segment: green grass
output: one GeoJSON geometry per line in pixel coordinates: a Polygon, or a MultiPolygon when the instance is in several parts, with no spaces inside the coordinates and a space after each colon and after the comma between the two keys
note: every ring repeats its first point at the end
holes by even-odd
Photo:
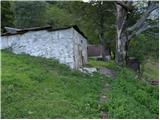
{"type": "Polygon", "coordinates": [[[151,59],[148,59],[144,65],[144,69],[143,78],[149,80],[159,80],[159,76],[158,65],[159,67],[158,61],[154,60],[150,58],[151,59]]]}
{"type": "Polygon", "coordinates": [[[102,61],[97,61],[93,59],[89,59],[87,66],[99,68],[101,67],[105,67],[115,70],[120,69],[120,67],[115,64],[114,61],[111,60],[106,62],[102,61]]]}
{"type": "Polygon", "coordinates": [[[28,55],[16,55],[6,51],[2,51],[1,56],[2,65],[1,94],[1,102],[2,106],[1,113],[2,113],[1,117],[4,118],[100,118],[100,110],[103,108],[108,112],[109,118],[158,118],[158,88],[148,85],[141,81],[136,80],[134,73],[125,68],[123,69],[115,65],[114,62],[102,62],[98,61],[90,60],[88,65],[97,67],[102,66],[108,67],[113,69],[117,72],[117,76],[116,80],[112,80],[98,74],[90,75],[83,74],[77,71],[73,71],[64,65],[60,65],[57,61],[52,60],[38,57],[32,57],[28,55]],[[107,81],[110,85],[110,90],[105,94],[108,96],[108,100],[105,104],[101,105],[99,103],[99,99],[102,88],[102,82],[107,81]]]}
{"type": "Polygon", "coordinates": [[[57,61],[50,60],[43,58],[39,58],[33,57],[26,55],[15,55],[11,53],[2,51],[2,82],[1,80],[2,85],[2,118],[99,118],[99,113],[97,107],[98,103],[97,102],[101,88],[101,81],[103,77],[99,75],[90,76],[77,72],[72,71],[64,65],[60,65],[57,61]]]}
{"type": "MultiPolygon", "coordinates": [[[[136,75],[132,70],[125,68],[123,68],[123,69],[118,66],[112,61],[106,62],[108,63],[101,61],[96,61],[92,59],[91,58],[87,66],[93,66],[98,68],[101,67],[107,67],[115,70],[117,74],[116,79],[111,81],[107,81],[109,82],[111,87],[109,92],[105,94],[109,97],[108,98],[107,105],[105,105],[105,108],[108,113],[109,118],[154,118],[158,118],[159,112],[159,107],[158,103],[159,97],[159,90],[157,86],[153,86],[141,80],[138,80],[136,75]]],[[[148,65],[152,65],[152,66],[148,72],[147,77],[148,79],[153,77],[157,78],[158,76],[158,71],[157,66],[158,66],[155,62],[151,61],[147,63],[146,63],[144,68],[144,72],[146,72],[150,66],[148,65]]]]}
{"type": "Polygon", "coordinates": [[[144,81],[138,80],[136,80],[136,79],[132,72],[128,70],[124,70],[120,71],[116,78],[111,84],[112,87],[109,93],[108,94],[109,99],[108,103],[108,107],[106,108],[109,112],[109,117],[112,118],[158,118],[159,111],[158,108],[158,104],[159,94],[158,87],[155,87],[143,82],[144,81]]]}

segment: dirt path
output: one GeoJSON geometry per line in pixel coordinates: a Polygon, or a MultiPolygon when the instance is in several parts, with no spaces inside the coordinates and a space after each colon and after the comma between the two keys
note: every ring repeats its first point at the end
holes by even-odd
{"type": "MultiPolygon", "coordinates": [[[[104,81],[103,79],[102,84],[102,90],[100,94],[99,103],[100,101],[100,106],[104,106],[102,105],[107,104],[108,96],[107,98],[107,93],[110,87],[110,86],[105,79],[104,81]]],[[[113,70],[106,68],[102,67],[104,68],[100,68],[99,71],[100,74],[104,75],[113,79],[115,79],[116,74],[115,73],[113,70]]],[[[108,113],[107,113],[106,109],[102,107],[103,109],[100,110],[100,117],[103,119],[109,119],[108,113]]]]}
{"type": "MultiPolygon", "coordinates": [[[[102,88],[103,88],[101,92],[100,97],[99,99],[100,103],[101,106],[105,104],[107,101],[107,95],[106,95],[109,88],[109,84],[107,83],[105,82],[107,81],[103,81],[102,84],[102,88]]],[[[108,114],[106,110],[107,109],[101,109],[100,112],[100,117],[103,119],[108,119],[108,114]]]]}

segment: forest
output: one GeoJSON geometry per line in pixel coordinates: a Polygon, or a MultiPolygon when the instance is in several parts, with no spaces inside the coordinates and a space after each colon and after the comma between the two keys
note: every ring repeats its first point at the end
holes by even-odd
{"type": "Polygon", "coordinates": [[[56,28],[74,25],[77,25],[87,38],[88,44],[101,45],[104,47],[109,49],[109,53],[111,56],[111,60],[107,61],[103,53],[101,62],[89,58],[88,66],[98,67],[106,67],[114,70],[117,74],[115,80],[96,74],[92,76],[84,75],[76,71],[75,72],[68,70],[68,68],[62,65],[58,65],[57,62],[41,58],[37,59],[34,56],[33,58],[27,55],[17,56],[11,53],[7,50],[1,50],[2,61],[2,93],[2,118],[158,118],[158,111],[159,91],[158,87],[159,77],[159,27],[159,1],[95,1],[91,0],[87,2],[81,1],[1,1],[1,34],[6,32],[5,27],[11,27],[21,29],[37,27],[50,26],[56,28]],[[127,67],[128,62],[132,57],[140,62],[140,68],[136,72],[127,67]],[[108,100],[103,103],[97,103],[98,94],[103,91],[108,100]],[[110,87],[104,92],[101,87],[104,82],[110,84],[110,87]],[[51,82],[53,76],[55,84],[51,82]],[[54,107],[56,108],[48,112],[48,110],[54,107]],[[150,84],[156,81],[156,85],[150,84]],[[33,100],[28,100],[29,96],[33,100]],[[79,91],[82,86],[83,90],[79,91]],[[24,101],[19,102],[22,98],[24,101]],[[45,83],[43,79],[47,79],[45,83]],[[53,91],[53,95],[49,93],[53,91]],[[19,109],[23,107],[25,109],[19,109]],[[54,85],[55,89],[52,88],[54,85]],[[53,99],[54,103],[51,102],[53,99]],[[38,86],[33,87],[38,84],[38,86]]]}

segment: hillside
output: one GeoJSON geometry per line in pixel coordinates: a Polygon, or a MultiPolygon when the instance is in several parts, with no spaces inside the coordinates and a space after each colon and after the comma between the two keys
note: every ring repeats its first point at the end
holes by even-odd
{"type": "Polygon", "coordinates": [[[130,70],[126,68],[122,68],[115,65],[114,62],[102,62],[98,61],[90,60],[88,66],[101,67],[107,67],[114,70],[116,73],[116,78],[113,80],[110,78],[105,77],[96,73],[92,75],[88,75],[80,73],[81,72],[71,70],[64,65],[60,65],[57,61],[52,60],[38,57],[32,57],[28,55],[16,55],[7,51],[1,51],[2,70],[1,91],[2,103],[2,118],[66,118],[100,118],[100,111],[102,110],[107,112],[109,118],[158,118],[158,87],[150,85],[140,80],[136,80],[136,75],[130,70]],[[103,87],[103,83],[107,83],[109,85],[107,91],[103,91],[107,97],[107,101],[105,101],[102,105],[99,100],[103,87]]]}

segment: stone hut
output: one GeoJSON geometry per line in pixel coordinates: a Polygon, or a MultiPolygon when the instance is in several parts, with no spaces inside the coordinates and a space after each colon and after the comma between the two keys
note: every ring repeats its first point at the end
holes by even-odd
{"type": "Polygon", "coordinates": [[[53,28],[49,26],[45,27],[40,27],[24,29],[17,29],[6,27],[7,32],[1,35],[1,49],[4,49],[9,48],[13,53],[18,54],[28,54],[32,56],[41,56],[41,57],[57,59],[60,63],[68,65],[69,67],[73,69],[77,69],[87,63],[87,40],[84,34],[80,31],[78,27],[74,25],[74,26],[65,27],[61,28],[53,29],[53,28]]]}

